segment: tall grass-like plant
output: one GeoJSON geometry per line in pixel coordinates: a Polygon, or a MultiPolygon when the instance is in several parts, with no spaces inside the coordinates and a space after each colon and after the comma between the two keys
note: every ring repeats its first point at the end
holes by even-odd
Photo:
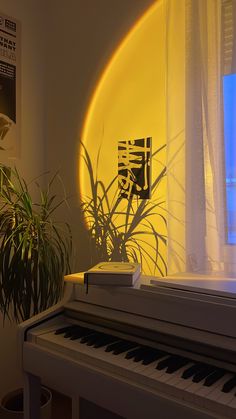
{"type": "Polygon", "coordinates": [[[44,191],[36,181],[34,185],[38,188],[39,202],[34,203],[29,190],[29,186],[21,177],[16,169],[10,169],[0,165],[0,309],[4,318],[7,317],[18,322],[26,319],[46,309],[57,302],[62,295],[63,287],[63,274],[70,272],[70,261],[72,242],[70,227],[67,223],[61,223],[53,221],[53,213],[65,200],[58,201],[56,196],[52,192],[52,187],[57,175],[53,177],[44,191]]]}
{"type": "MultiPolygon", "coordinates": [[[[113,178],[107,187],[97,176],[97,167],[94,169],[88,152],[85,146],[81,143],[84,161],[88,174],[91,194],[82,198],[82,209],[88,230],[90,245],[91,265],[103,261],[128,261],[144,263],[148,268],[148,273],[165,276],[167,272],[166,260],[164,253],[167,245],[166,228],[166,220],[163,207],[165,203],[163,199],[151,200],[144,200],[134,197],[128,200],[120,196],[117,185],[118,181],[117,177],[113,178]]],[[[165,178],[166,174],[166,167],[163,166],[152,184],[152,194],[156,192],[165,178]]],[[[152,154],[152,158],[156,158],[159,153],[163,150],[165,146],[163,146],[152,154]]],[[[99,155],[96,163],[99,164],[99,155]]]]}

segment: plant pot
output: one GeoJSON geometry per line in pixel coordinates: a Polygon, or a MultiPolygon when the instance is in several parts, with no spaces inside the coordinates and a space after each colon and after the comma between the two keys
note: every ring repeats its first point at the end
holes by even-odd
{"type": "MultiPolygon", "coordinates": [[[[23,389],[17,389],[3,397],[0,402],[0,419],[24,419],[23,404],[23,389]]],[[[49,389],[43,387],[41,393],[41,412],[40,419],[51,419],[52,394],[49,389]]]]}

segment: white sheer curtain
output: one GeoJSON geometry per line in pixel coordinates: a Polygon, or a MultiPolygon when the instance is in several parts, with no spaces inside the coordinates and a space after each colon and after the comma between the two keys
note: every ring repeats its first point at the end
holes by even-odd
{"type": "MultiPolygon", "coordinates": [[[[167,162],[168,172],[168,233],[169,237],[168,258],[168,274],[179,272],[217,273],[234,270],[234,247],[227,246],[225,241],[226,233],[225,181],[224,164],[223,108],[222,100],[222,76],[225,70],[224,55],[223,28],[224,22],[222,8],[235,0],[166,0],[167,38],[167,122],[168,132],[167,136],[168,152],[167,162]]],[[[233,63],[233,51],[230,59],[233,63]]]]}

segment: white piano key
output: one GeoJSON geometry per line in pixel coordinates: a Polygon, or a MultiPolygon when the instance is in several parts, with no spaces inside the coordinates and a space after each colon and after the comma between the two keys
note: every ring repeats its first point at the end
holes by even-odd
{"type": "Polygon", "coordinates": [[[171,378],[170,374],[167,374],[165,369],[165,373],[164,375],[160,377],[160,381],[163,383],[168,383],[169,385],[169,381],[171,380],[171,378]]]}
{"type": "Polygon", "coordinates": [[[79,359],[83,359],[83,355],[87,355],[95,359],[99,359],[105,362],[110,362],[112,365],[111,357],[110,353],[106,353],[102,348],[95,349],[92,347],[80,343],[79,340],[72,340],[63,338],[61,335],[57,336],[51,333],[38,338],[38,343],[45,344],[49,343],[57,345],[58,348],[62,347],[64,352],[70,355],[70,351],[72,351],[73,355],[79,359]]]}
{"type": "Polygon", "coordinates": [[[142,362],[134,362],[133,359],[126,359],[125,356],[129,351],[116,355],[110,352],[105,352],[106,347],[96,348],[83,344],[78,340],[73,341],[65,338],[61,335],[57,336],[52,332],[38,337],[38,342],[46,346],[50,344],[55,346],[62,352],[82,362],[90,363],[98,368],[106,369],[133,380],[136,384],[139,382],[152,387],[157,391],[173,396],[200,407],[209,409],[209,411],[220,412],[224,417],[236,418],[236,409],[234,395],[225,394],[220,391],[224,382],[228,381],[232,376],[232,374],[223,377],[210,389],[203,386],[205,379],[198,383],[192,383],[192,377],[185,379],[181,378],[182,373],[194,363],[186,365],[172,374],[167,374],[166,369],[160,370],[156,369],[157,363],[170,356],[166,354],[162,359],[156,360],[148,365],[143,365],[142,362]],[[209,404],[207,400],[207,396],[209,399],[209,404]],[[226,410],[228,416],[225,415],[226,410]],[[232,416],[234,412],[235,416],[232,416]]]}
{"type": "MultiPolygon", "coordinates": [[[[112,355],[111,358],[115,363],[124,368],[126,368],[132,371],[139,373],[139,371],[141,371],[146,367],[140,362],[134,362],[134,360],[132,359],[126,359],[125,357],[129,350],[128,351],[121,353],[123,354],[116,355],[112,355]]],[[[154,366],[150,368],[154,369],[154,366]]]]}
{"type": "MultiPolygon", "coordinates": [[[[229,393],[223,393],[221,390],[223,386],[223,384],[233,377],[233,374],[228,373],[224,378],[221,383],[219,382],[215,389],[204,397],[203,406],[212,411],[218,413],[222,415],[224,415],[224,417],[231,417],[232,411],[232,409],[228,407],[230,403],[233,398],[233,391],[229,393]]],[[[234,419],[236,416],[236,412],[233,413],[235,414],[234,419]]]]}
{"type": "MultiPolygon", "coordinates": [[[[227,394],[228,397],[219,398],[218,400],[211,404],[211,410],[227,417],[231,417],[231,410],[230,403],[233,399],[233,394],[231,398],[229,394],[227,394]]],[[[234,419],[235,419],[236,415],[236,413],[234,410],[234,419]]]]}
{"type": "Polygon", "coordinates": [[[222,393],[219,397],[217,401],[221,403],[222,404],[229,405],[229,404],[234,397],[234,393],[232,390],[228,393],[226,393],[220,392],[222,393]]]}
{"type": "Polygon", "coordinates": [[[207,399],[210,394],[217,390],[222,388],[223,384],[227,381],[228,377],[228,376],[226,373],[223,377],[210,386],[205,386],[203,385],[196,393],[197,396],[199,396],[199,404],[202,406],[206,406],[207,408],[207,399]]]}
{"type": "Polygon", "coordinates": [[[120,357],[120,359],[118,359],[119,365],[123,367],[124,368],[126,368],[131,371],[136,371],[134,370],[138,367],[137,366],[132,360],[128,359],[128,360],[124,357],[120,357]]]}
{"type": "Polygon", "coordinates": [[[181,389],[183,390],[188,387],[192,384],[192,377],[191,377],[187,379],[180,378],[182,379],[178,382],[178,387],[181,391],[181,389]]]}
{"type": "Polygon", "coordinates": [[[156,369],[157,361],[153,361],[151,364],[147,365],[145,365],[140,362],[137,364],[133,371],[138,373],[139,375],[144,377],[148,377],[152,375],[157,371],[156,369]]]}
{"type": "Polygon", "coordinates": [[[135,365],[136,363],[136,369],[141,372],[142,370],[143,372],[146,371],[155,372],[157,363],[157,361],[154,361],[148,365],[144,365],[141,361],[137,363],[134,362],[135,365]]]}
{"type": "Polygon", "coordinates": [[[228,404],[226,408],[227,412],[227,414],[231,419],[235,419],[236,415],[236,394],[234,394],[234,396],[230,403],[228,404]]]}
{"type": "Polygon", "coordinates": [[[178,388],[183,388],[182,385],[183,382],[187,388],[189,385],[187,382],[187,380],[185,380],[181,377],[183,372],[188,368],[192,366],[193,364],[194,363],[189,363],[175,372],[171,374],[167,374],[170,378],[168,381],[168,385],[178,388]]]}
{"type": "Polygon", "coordinates": [[[209,393],[205,396],[206,400],[218,401],[220,397],[228,394],[230,393],[223,393],[221,390],[223,386],[224,382],[225,383],[233,377],[233,374],[229,373],[228,373],[222,378],[222,382],[219,381],[215,388],[209,393]]]}
{"type": "Polygon", "coordinates": [[[232,400],[229,404],[229,407],[235,408],[236,410],[236,394],[235,394],[233,399],[232,400]]]}
{"type": "Polygon", "coordinates": [[[163,370],[157,370],[156,367],[157,364],[154,365],[152,367],[152,365],[148,368],[143,370],[143,375],[146,375],[150,377],[154,376],[156,377],[160,376],[166,372],[163,370]]]}
{"type": "Polygon", "coordinates": [[[91,355],[96,359],[98,359],[105,362],[105,363],[110,365],[112,367],[112,371],[114,367],[115,368],[123,371],[122,375],[127,376],[131,376],[128,374],[134,374],[137,365],[132,361],[134,360],[126,359],[125,356],[127,352],[125,352],[121,354],[115,355],[110,352],[105,352],[105,350],[101,348],[97,349],[91,348],[91,347],[87,350],[85,347],[84,352],[88,353],[91,357],[91,355]]]}
{"type": "Polygon", "coordinates": [[[191,380],[190,385],[185,388],[184,391],[184,400],[185,400],[189,402],[196,402],[197,400],[197,394],[199,390],[203,387],[204,380],[199,381],[201,382],[195,383],[191,380]]]}
{"type": "Polygon", "coordinates": [[[180,381],[184,380],[181,377],[182,375],[185,370],[193,365],[193,363],[189,363],[179,369],[173,373],[169,374],[166,374],[170,376],[169,384],[173,384],[174,385],[180,381]]]}
{"type": "Polygon", "coordinates": [[[192,393],[188,393],[187,398],[185,390],[192,386],[192,382],[191,379],[185,380],[180,376],[175,376],[172,380],[166,381],[166,385],[168,386],[168,393],[174,396],[184,400],[190,401],[191,403],[196,401],[195,396],[193,397],[188,395],[192,393]]]}
{"type": "Polygon", "coordinates": [[[147,366],[142,366],[145,368],[140,368],[139,373],[143,375],[144,377],[148,377],[157,379],[157,377],[160,377],[165,374],[165,370],[160,370],[162,371],[157,370],[156,367],[157,363],[155,362],[147,366]]]}
{"type": "Polygon", "coordinates": [[[158,383],[158,387],[160,391],[178,398],[181,399],[183,398],[183,390],[178,387],[175,383],[179,380],[180,380],[186,381],[182,379],[181,380],[181,375],[185,368],[183,367],[181,368],[182,372],[178,372],[178,378],[177,376],[177,372],[176,372],[172,374],[168,374],[166,373],[166,369],[164,370],[158,370],[157,369],[155,373],[151,373],[148,377],[146,374],[147,379],[148,379],[154,382],[154,386],[156,387],[158,383]]]}
{"type": "Polygon", "coordinates": [[[182,372],[186,369],[186,365],[185,367],[183,367],[177,371],[171,374],[167,374],[165,369],[164,375],[159,376],[151,374],[150,378],[158,380],[161,384],[165,386],[164,388],[166,389],[167,393],[173,396],[179,397],[182,398],[182,390],[179,389],[178,384],[180,380],[184,380],[181,378],[182,372]]]}
{"type": "Polygon", "coordinates": [[[142,364],[142,362],[141,361],[137,363],[133,363],[137,365],[136,370],[145,375],[149,375],[156,372],[156,367],[159,361],[163,360],[169,356],[165,355],[163,357],[159,359],[154,361],[151,363],[147,365],[142,364]]]}
{"type": "MultiPolygon", "coordinates": [[[[118,366],[130,369],[132,370],[134,368],[133,364],[135,364],[130,360],[125,358],[125,354],[126,355],[128,351],[116,355],[111,352],[107,352],[106,353],[105,348],[100,348],[99,354],[101,354],[101,357],[105,359],[104,360],[108,361],[109,360],[113,365],[113,363],[117,365],[118,366]]],[[[94,354],[95,357],[98,349],[93,349],[95,353],[94,354]]]]}
{"type": "MultiPolygon", "coordinates": [[[[138,362],[138,363],[133,362],[133,370],[136,372],[141,373],[147,369],[147,366],[143,365],[142,362],[138,362]]],[[[156,367],[154,366],[155,365],[151,366],[152,370],[156,367]]]]}
{"type": "MultiPolygon", "coordinates": [[[[141,363],[137,363],[132,360],[134,359],[126,359],[125,356],[129,350],[119,355],[115,355],[109,352],[105,352],[105,348],[100,348],[96,349],[92,347],[82,344],[78,341],[71,341],[70,339],[66,339],[60,336],[63,345],[69,348],[75,349],[82,354],[87,354],[101,360],[116,366],[119,366],[125,370],[152,378],[152,380],[159,381],[163,383],[171,379],[171,374],[166,374],[166,368],[163,370],[157,370],[156,367],[159,361],[169,357],[169,355],[162,356],[164,357],[156,361],[149,365],[148,368],[141,363]]],[[[50,339],[54,341],[58,339],[51,333],[50,339]]]]}
{"type": "Polygon", "coordinates": [[[166,381],[168,378],[165,370],[158,370],[155,368],[153,372],[148,375],[148,377],[154,380],[158,381],[162,383],[166,381]]]}

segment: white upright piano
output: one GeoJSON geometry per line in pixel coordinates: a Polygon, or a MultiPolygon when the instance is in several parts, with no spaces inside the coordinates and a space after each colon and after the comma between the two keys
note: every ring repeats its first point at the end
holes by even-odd
{"type": "Polygon", "coordinates": [[[83,284],[66,283],[64,298],[59,304],[23,323],[19,327],[21,357],[25,380],[25,419],[39,419],[39,396],[41,383],[72,398],[72,419],[79,419],[79,397],[86,399],[125,418],[136,419],[185,419],[236,418],[236,284],[234,280],[212,279],[199,285],[198,279],[189,277],[173,279],[155,280],[151,277],[142,276],[134,288],[90,286],[87,294],[83,284]]]}

